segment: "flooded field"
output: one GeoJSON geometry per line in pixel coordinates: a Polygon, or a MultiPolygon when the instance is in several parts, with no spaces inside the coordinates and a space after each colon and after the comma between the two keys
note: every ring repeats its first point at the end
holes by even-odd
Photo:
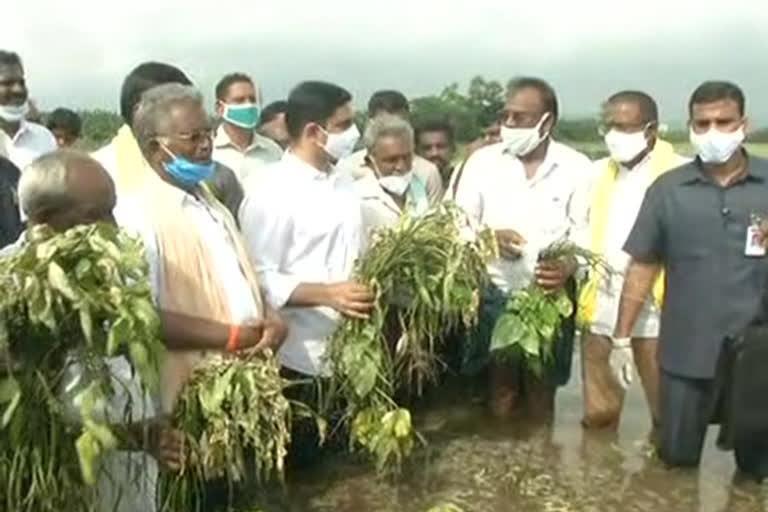
{"type": "Polygon", "coordinates": [[[716,432],[712,431],[708,440],[701,470],[668,470],[652,457],[647,440],[650,424],[639,384],[635,384],[628,396],[621,427],[617,435],[587,433],[581,427],[581,389],[579,363],[576,359],[571,383],[558,392],[555,421],[552,425],[530,425],[517,420],[495,421],[490,418],[481,399],[480,388],[475,393],[465,386],[445,390],[420,415],[421,430],[429,437],[429,446],[396,483],[378,479],[368,465],[342,455],[329,456],[310,470],[292,474],[285,493],[276,493],[261,503],[263,512],[460,512],[559,512],[755,512],[768,511],[768,486],[745,481],[736,475],[732,454],[718,451],[714,444],[716,432]]]}

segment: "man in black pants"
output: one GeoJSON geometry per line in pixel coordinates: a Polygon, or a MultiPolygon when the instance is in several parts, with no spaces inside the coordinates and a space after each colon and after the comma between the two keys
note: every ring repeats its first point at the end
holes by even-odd
{"type": "MultiPolygon", "coordinates": [[[[661,368],[659,456],[670,466],[698,466],[708,424],[718,419],[732,378],[723,375],[723,358],[727,358],[730,348],[726,340],[741,333],[758,316],[768,271],[768,260],[758,234],[760,218],[768,213],[768,161],[748,154],[743,145],[746,121],[744,95],[736,85],[725,82],[706,82],[694,92],[689,103],[691,141],[699,154],[694,161],[664,175],[649,188],[635,225],[623,249],[633,257],[624,285],[614,340],[614,350],[621,350],[660,269],[666,270],[666,289],[660,325],[660,364],[661,368]]],[[[742,471],[760,479],[768,475],[768,448],[763,444],[736,438],[734,444],[737,464],[742,471]]],[[[768,401],[763,397],[761,408],[768,408],[768,401]]]]}

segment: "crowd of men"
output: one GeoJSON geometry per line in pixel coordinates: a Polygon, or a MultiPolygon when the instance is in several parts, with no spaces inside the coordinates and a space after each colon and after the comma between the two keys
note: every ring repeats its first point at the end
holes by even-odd
{"type": "MultiPolygon", "coordinates": [[[[640,91],[621,91],[606,99],[601,127],[609,157],[596,162],[551,136],[559,120],[558,98],[549,83],[534,77],[512,81],[503,112],[487,124],[485,133],[458,159],[452,120],[436,119],[412,128],[407,98],[397,91],[379,91],[370,98],[363,137],[356,126],[352,94],[338,85],[316,81],[300,82],[285,100],[264,107],[259,85],[241,72],[225,76],[215,88],[215,127],[199,92],[181,70],[163,63],[144,63],[126,75],[119,98],[124,124],[110,143],[89,157],[64,150],[78,135],[81,123],[75,114],[62,108],[49,115],[48,129],[28,119],[29,103],[21,59],[12,52],[0,52],[0,224],[3,244],[24,243],[23,219],[60,228],[109,219],[144,239],[153,289],[169,353],[163,372],[161,411],[168,413],[192,368],[213,351],[235,352],[245,347],[275,348],[287,375],[316,378],[328,374],[323,359],[327,340],[344,316],[366,318],[374,304],[372,289],[353,279],[353,268],[375,228],[394,225],[402,214],[419,215],[445,199],[453,200],[480,224],[495,230],[501,256],[487,265],[491,284],[483,292],[481,319],[461,371],[471,374],[489,369],[491,411],[501,418],[524,406],[530,414],[552,414],[556,388],[569,382],[576,318],[567,319],[555,344],[555,361],[542,378],[522,366],[489,358],[489,337],[509,295],[533,283],[549,291],[567,290],[576,304],[580,324],[585,428],[616,428],[635,366],[645,393],[660,459],[672,466],[698,466],[708,424],[723,422],[722,445],[734,448],[739,469],[760,480],[768,475],[768,423],[744,425],[730,397],[736,392],[731,377],[751,347],[735,344],[745,330],[765,320],[768,261],[765,256],[768,207],[768,161],[750,154],[743,145],[749,126],[743,92],[732,82],[706,81],[692,93],[688,106],[694,159],[684,158],[659,136],[659,112],[653,98],[640,91]],[[586,275],[575,260],[542,261],[540,250],[565,237],[603,257],[613,271],[586,275]],[[113,188],[116,200],[104,203],[105,180],[113,188]]],[[[135,510],[146,510],[152,484],[136,488],[135,510]]],[[[765,388],[765,382],[751,382],[750,393],[765,388]]]]}

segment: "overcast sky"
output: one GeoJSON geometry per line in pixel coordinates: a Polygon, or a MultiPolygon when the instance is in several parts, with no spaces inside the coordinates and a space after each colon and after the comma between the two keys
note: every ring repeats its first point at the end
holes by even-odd
{"type": "Polygon", "coordinates": [[[643,88],[659,100],[664,121],[686,119],[685,104],[693,88],[703,80],[719,78],[735,81],[746,90],[750,114],[761,124],[768,124],[768,0],[216,0],[210,1],[152,0],[9,0],[3,11],[0,47],[18,51],[24,58],[31,92],[45,110],[58,106],[116,108],[121,79],[134,65],[149,59],[173,63],[185,70],[209,97],[217,78],[230,71],[245,71],[261,82],[267,101],[283,98],[300,79],[328,79],[349,88],[361,106],[377,88],[399,88],[411,97],[434,93],[452,81],[465,84],[476,74],[504,81],[519,74],[536,74],[554,83],[567,117],[593,114],[603,97],[622,88],[643,88]]]}

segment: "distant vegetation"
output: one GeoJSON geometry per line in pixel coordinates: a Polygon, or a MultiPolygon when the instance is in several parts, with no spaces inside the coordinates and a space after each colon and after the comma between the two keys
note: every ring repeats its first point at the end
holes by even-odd
{"type": "MultiPolygon", "coordinates": [[[[487,80],[480,75],[471,80],[466,90],[462,91],[456,82],[445,87],[439,94],[412,98],[411,105],[414,124],[429,119],[449,119],[456,128],[457,142],[462,145],[471,141],[480,135],[483,126],[488,124],[504,106],[506,87],[496,80],[487,80]]],[[[122,124],[122,118],[116,113],[104,110],[85,110],[79,112],[83,119],[83,130],[82,139],[79,145],[82,149],[90,151],[102,146],[112,138],[122,124]]],[[[606,154],[597,130],[598,117],[596,112],[595,118],[579,119],[561,119],[555,133],[555,137],[578,146],[592,157],[597,157],[606,154]]],[[[665,139],[676,144],[688,144],[688,133],[686,127],[674,127],[664,134],[665,139]]],[[[768,128],[764,128],[750,134],[750,143],[768,143],[768,128]]],[[[357,118],[361,126],[365,123],[365,112],[360,112],[357,118]]]]}

